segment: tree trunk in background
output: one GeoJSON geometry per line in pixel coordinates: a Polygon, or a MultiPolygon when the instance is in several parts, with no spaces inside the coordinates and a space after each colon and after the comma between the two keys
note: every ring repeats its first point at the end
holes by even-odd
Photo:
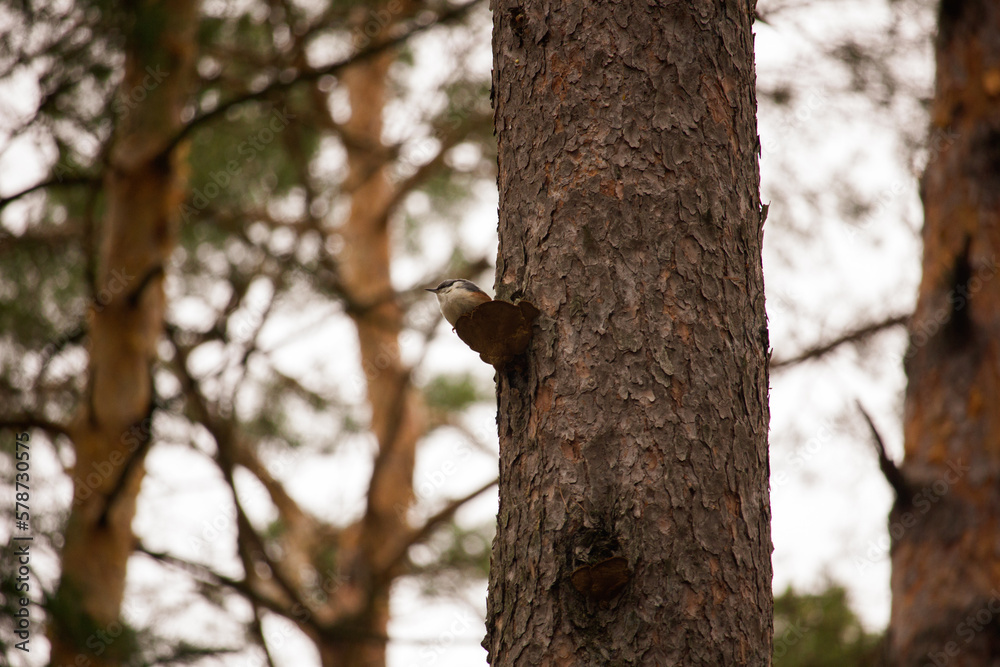
{"type": "Polygon", "coordinates": [[[390,231],[386,215],[395,192],[386,176],[387,155],[380,151],[388,71],[397,54],[392,49],[348,69],[342,79],[348,91],[353,115],[344,125],[350,173],[344,188],[352,195],[350,215],[340,230],[345,244],[340,267],[343,286],[352,306],[352,317],[358,329],[362,366],[372,413],[371,429],[377,439],[379,449],[372,474],[365,513],[356,542],[344,540],[340,558],[347,559],[346,580],[337,591],[347,613],[357,618],[346,641],[322,637],[320,642],[323,667],[373,666],[384,664],[391,582],[398,573],[398,566],[391,567],[401,537],[408,534],[407,509],[412,501],[412,479],[417,442],[427,428],[420,401],[413,390],[409,373],[401,361],[398,337],[403,325],[403,316],[390,281],[390,231]]]}
{"type": "Polygon", "coordinates": [[[936,45],[937,81],[931,113],[931,156],[921,185],[925,211],[923,274],[907,357],[908,384],[904,419],[905,459],[902,470],[909,490],[897,503],[890,517],[892,548],[892,606],[888,646],[892,663],[899,666],[936,665],[972,666],[995,665],[1000,661],[1000,362],[1000,282],[997,278],[1000,249],[1000,5],[992,0],[972,0],[941,3],[936,45]]]}
{"type": "Polygon", "coordinates": [[[119,122],[104,185],[106,208],[100,233],[101,241],[93,307],[90,314],[89,401],[81,407],[70,431],[76,459],[73,475],[74,499],[66,530],[60,583],[48,632],[52,644],[51,665],[119,665],[129,654],[132,645],[119,620],[128,560],[133,548],[132,520],[144,471],[143,460],[148,447],[153,409],[152,372],[165,311],[164,271],[175,243],[184,180],[174,155],[163,157],[162,151],[181,126],[181,111],[188,98],[194,60],[197,1],[173,0],[166,2],[143,2],[128,5],[125,72],[117,104],[119,122]]]}
{"type": "Polygon", "coordinates": [[[769,665],[772,618],[768,471],[767,338],[763,289],[751,5],[740,1],[657,8],[646,2],[563,5],[557,11],[539,0],[494,2],[494,104],[499,143],[500,239],[497,292],[502,299],[527,298],[542,310],[526,361],[499,372],[500,506],[490,579],[486,647],[493,665],[769,665]]]}

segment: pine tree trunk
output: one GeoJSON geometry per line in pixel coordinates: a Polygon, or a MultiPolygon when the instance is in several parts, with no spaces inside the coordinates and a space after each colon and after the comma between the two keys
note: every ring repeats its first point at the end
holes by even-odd
{"type": "Polygon", "coordinates": [[[921,186],[925,210],[923,275],[906,360],[908,379],[904,421],[905,459],[902,469],[909,490],[897,502],[890,517],[893,598],[888,645],[892,665],[984,666],[1000,664],[1000,410],[1000,282],[997,278],[1000,231],[1000,5],[992,0],[972,0],[965,2],[942,2],[936,41],[937,81],[931,113],[931,153],[921,186]]]}
{"type": "Polygon", "coordinates": [[[323,667],[372,667],[385,664],[385,641],[389,616],[389,597],[392,581],[401,571],[390,566],[402,537],[408,533],[407,511],[413,499],[412,480],[417,442],[427,428],[421,402],[414,392],[408,372],[401,359],[398,338],[403,326],[403,312],[395,298],[390,275],[390,230],[386,212],[395,193],[387,176],[388,152],[381,149],[389,68],[397,56],[392,49],[352,67],[342,77],[349,94],[353,114],[343,127],[350,140],[347,146],[349,173],[344,189],[352,194],[350,213],[340,231],[345,241],[341,261],[343,288],[351,300],[351,314],[358,331],[362,368],[372,412],[371,427],[379,446],[369,487],[366,512],[355,540],[344,540],[338,557],[346,562],[345,581],[338,590],[342,616],[354,617],[347,638],[318,638],[323,667]]]}
{"type": "Polygon", "coordinates": [[[104,186],[106,206],[102,227],[95,301],[89,317],[90,354],[89,395],[70,429],[76,460],[73,472],[74,498],[66,529],[61,578],[48,629],[52,665],[118,665],[129,656],[131,642],[119,619],[128,561],[134,543],[131,524],[144,471],[143,461],[149,442],[153,409],[152,372],[165,312],[164,271],[174,246],[184,182],[174,155],[163,156],[164,148],[181,126],[181,110],[187,101],[194,60],[194,39],[198,3],[188,0],[129,4],[125,75],[115,104],[118,124],[104,186]]]}
{"type": "Polygon", "coordinates": [[[772,616],[767,431],[767,339],[761,264],[762,216],[760,211],[751,4],[737,2],[655,7],[645,2],[563,5],[557,10],[538,0],[494,2],[494,105],[499,144],[500,238],[497,293],[503,299],[530,299],[542,312],[526,359],[499,372],[500,509],[492,563],[485,645],[493,665],[769,665],[772,616]]]}

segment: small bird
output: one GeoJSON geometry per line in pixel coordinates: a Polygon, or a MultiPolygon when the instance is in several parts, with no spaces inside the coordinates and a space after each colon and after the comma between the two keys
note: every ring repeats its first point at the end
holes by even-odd
{"type": "Polygon", "coordinates": [[[435,288],[425,288],[425,290],[436,294],[441,311],[448,322],[454,327],[459,318],[468,313],[481,304],[493,300],[473,282],[463,279],[449,279],[442,282],[435,288]]]}

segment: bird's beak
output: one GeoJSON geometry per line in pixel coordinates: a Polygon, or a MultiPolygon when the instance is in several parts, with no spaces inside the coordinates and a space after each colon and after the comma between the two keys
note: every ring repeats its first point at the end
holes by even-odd
{"type": "Polygon", "coordinates": [[[424,288],[426,292],[427,291],[436,293],[437,289],[435,288],[424,288]]]}

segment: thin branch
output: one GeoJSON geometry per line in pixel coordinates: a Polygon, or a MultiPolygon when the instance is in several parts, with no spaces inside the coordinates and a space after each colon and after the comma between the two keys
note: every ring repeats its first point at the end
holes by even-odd
{"type": "MultiPolygon", "coordinates": [[[[309,612],[305,623],[317,631],[322,630],[315,622],[311,606],[306,603],[278,565],[267,553],[266,546],[260,536],[254,529],[243,507],[236,489],[234,471],[237,459],[237,438],[230,423],[219,421],[210,411],[207,400],[195,379],[188,370],[188,360],[191,349],[180,344],[177,338],[177,329],[167,324],[166,333],[177,354],[176,366],[183,391],[195,417],[211,434],[216,443],[217,454],[216,461],[231,492],[237,516],[238,548],[247,579],[254,574],[254,557],[268,567],[272,578],[294,608],[304,609],[309,612]],[[246,548],[249,541],[257,552],[251,555],[246,548]]],[[[285,610],[278,613],[290,618],[290,612],[285,610]]]]}
{"type": "Polygon", "coordinates": [[[16,235],[5,231],[0,231],[0,253],[7,253],[15,250],[41,248],[52,249],[78,245],[80,241],[80,229],[72,219],[68,223],[55,227],[33,228],[20,235],[16,235]]]}
{"type": "Polygon", "coordinates": [[[379,573],[380,577],[388,577],[403,560],[410,548],[425,541],[439,526],[452,518],[459,508],[496,485],[500,481],[496,478],[467,494],[450,502],[443,508],[432,516],[428,518],[420,528],[415,530],[406,537],[398,547],[396,551],[379,573]]]}
{"type": "Polygon", "coordinates": [[[883,440],[872,419],[859,400],[855,403],[867,423],[871,433],[873,443],[879,462],[881,472],[895,492],[898,504],[908,504],[912,496],[912,491],[902,472],[888,454],[883,440]]]}
{"type": "Polygon", "coordinates": [[[305,524],[312,532],[316,532],[316,521],[300,507],[288,493],[283,484],[273,477],[257,456],[255,451],[237,438],[232,443],[233,447],[232,458],[234,463],[245,468],[258,479],[265,488],[283,520],[291,526],[299,526],[305,524]]]}
{"type": "Polygon", "coordinates": [[[483,440],[460,419],[454,419],[447,416],[437,426],[446,426],[455,429],[460,433],[481,453],[494,457],[497,455],[497,451],[483,440]]]}
{"type": "Polygon", "coordinates": [[[413,174],[395,186],[393,194],[380,217],[382,223],[386,224],[390,216],[405,197],[436,174],[444,164],[445,156],[450,149],[466,140],[469,136],[471,128],[485,122],[492,124],[492,114],[473,114],[458,128],[438,138],[440,142],[440,148],[432,159],[417,168],[413,174]]]}
{"type": "Polygon", "coordinates": [[[207,122],[223,115],[231,109],[249,102],[259,101],[277,93],[286,91],[301,83],[315,81],[323,77],[337,74],[347,67],[362,62],[403,43],[415,35],[436,26],[460,19],[483,0],[471,0],[470,2],[440,14],[435,21],[419,24],[397,36],[376,44],[334,63],[321,68],[304,70],[289,81],[275,81],[258,91],[243,94],[221,103],[211,110],[202,113],[191,120],[169,141],[161,152],[161,156],[169,155],[192,131],[207,122]]]}
{"type": "Polygon", "coordinates": [[[203,582],[228,588],[243,596],[252,603],[290,620],[301,627],[305,626],[318,636],[341,641],[371,642],[384,643],[391,640],[387,635],[362,632],[347,622],[336,623],[330,626],[320,626],[311,612],[305,610],[305,618],[301,618],[304,607],[293,615],[281,602],[260,594],[247,580],[237,580],[219,573],[204,565],[191,562],[165,552],[154,552],[147,548],[140,542],[135,546],[135,551],[161,562],[168,564],[185,571],[203,582]]]}
{"type": "MultiPolygon", "coordinates": [[[[273,284],[273,289],[266,305],[257,317],[259,320],[247,343],[240,360],[237,365],[238,369],[237,376],[234,380],[229,395],[230,405],[236,405],[240,390],[244,386],[243,382],[249,369],[248,360],[253,353],[260,350],[259,345],[259,338],[279,298],[279,283],[276,279],[273,284]]],[[[231,323],[232,313],[227,313],[226,324],[231,323]]],[[[222,330],[228,330],[227,326],[222,330]]]]}
{"type": "Polygon", "coordinates": [[[276,667],[263,632],[261,611],[260,606],[256,604],[252,604],[253,618],[251,622],[251,632],[254,638],[259,644],[265,656],[267,667],[276,667]]]}
{"type": "Polygon", "coordinates": [[[259,592],[245,580],[234,579],[217,572],[204,565],[191,562],[165,552],[153,552],[140,542],[136,543],[135,551],[146,555],[156,560],[183,570],[202,581],[218,586],[229,588],[243,596],[257,606],[265,608],[281,616],[287,616],[287,611],[281,602],[263,595],[259,592]]]}
{"type": "Polygon", "coordinates": [[[67,187],[79,185],[96,185],[101,182],[100,178],[92,176],[80,175],[51,178],[40,182],[12,195],[6,197],[0,198],[0,211],[13,202],[36,191],[53,187],[67,187]]]}
{"type": "Polygon", "coordinates": [[[770,370],[777,370],[801,363],[805,361],[818,359],[830,353],[843,344],[862,342],[870,337],[887,329],[899,326],[904,326],[909,322],[910,314],[892,316],[882,321],[866,325],[850,331],[832,340],[804,351],[790,358],[773,360],[770,364],[770,370]]]}
{"type": "Polygon", "coordinates": [[[153,443],[153,435],[152,422],[155,412],[158,408],[156,391],[153,372],[150,368],[150,398],[146,413],[143,418],[133,423],[128,431],[133,434],[137,428],[142,438],[138,447],[133,450],[123,464],[113,487],[103,500],[103,507],[97,523],[98,526],[106,526],[109,513],[113,505],[125,488],[136,469],[140,469],[149,450],[153,443]]]}
{"type": "Polygon", "coordinates": [[[20,431],[35,428],[46,431],[51,435],[64,435],[69,436],[69,427],[34,415],[26,414],[20,415],[12,415],[4,417],[0,417],[0,430],[9,429],[9,430],[20,431]]]}

